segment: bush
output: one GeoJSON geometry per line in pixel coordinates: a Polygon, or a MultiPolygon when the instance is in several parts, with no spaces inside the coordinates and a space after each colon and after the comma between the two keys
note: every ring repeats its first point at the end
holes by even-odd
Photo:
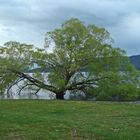
{"type": "Polygon", "coordinates": [[[87,96],[91,98],[95,97],[97,99],[95,100],[108,101],[106,100],[111,101],[132,101],[140,99],[140,90],[135,84],[131,83],[124,83],[116,85],[111,84],[107,84],[101,85],[99,87],[92,89],[92,92],[91,89],[89,91],[87,96]],[[93,93],[93,94],[90,93],[94,92],[93,93]]]}

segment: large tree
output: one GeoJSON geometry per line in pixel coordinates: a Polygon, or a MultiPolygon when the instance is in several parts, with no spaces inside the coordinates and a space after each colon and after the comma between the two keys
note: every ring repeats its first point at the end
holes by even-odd
{"type": "MultiPolygon", "coordinates": [[[[56,99],[64,99],[64,95],[67,90],[72,91],[76,93],[76,89],[85,92],[89,90],[87,89],[93,88],[98,86],[99,81],[112,78],[123,75],[124,78],[132,73],[133,68],[130,64],[128,59],[124,51],[118,48],[113,48],[112,45],[113,40],[110,36],[109,32],[103,28],[98,27],[94,25],[86,25],[78,19],[71,19],[63,23],[61,27],[54,30],[46,33],[45,42],[45,46],[43,49],[35,48],[31,45],[23,44],[16,42],[7,42],[4,46],[0,48],[0,63],[1,67],[0,72],[0,89],[2,94],[6,88],[8,92],[13,85],[17,84],[18,82],[23,81],[23,85],[19,87],[19,93],[27,87],[34,86],[35,92],[36,93],[41,89],[45,89],[52,92],[56,94],[56,99]],[[34,70],[33,76],[28,73],[36,64],[38,70],[34,70]],[[44,78],[44,76],[47,72],[47,79],[44,78]],[[50,46],[51,51],[47,51],[50,46]],[[120,72],[123,71],[123,74],[120,72]]],[[[125,81],[122,77],[120,81],[125,81]]]]}

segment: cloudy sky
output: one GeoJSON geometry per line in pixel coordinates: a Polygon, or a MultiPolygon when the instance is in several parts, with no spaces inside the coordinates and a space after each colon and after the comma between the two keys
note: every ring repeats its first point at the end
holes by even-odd
{"type": "Polygon", "coordinates": [[[72,17],[79,18],[87,24],[94,24],[105,27],[111,34],[115,41],[114,46],[124,48],[122,49],[126,50],[128,55],[133,55],[140,54],[140,0],[0,0],[0,42],[1,46],[5,41],[14,40],[22,42],[35,44],[37,46],[43,46],[44,42],[44,36],[47,31],[50,31],[59,26],[66,20],[72,17]]]}

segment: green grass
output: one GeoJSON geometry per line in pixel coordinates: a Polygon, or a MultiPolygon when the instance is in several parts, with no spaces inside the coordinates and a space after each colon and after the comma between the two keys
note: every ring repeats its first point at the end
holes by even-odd
{"type": "Polygon", "coordinates": [[[140,140],[140,104],[126,103],[97,102],[72,101],[60,101],[30,100],[0,100],[0,140],[140,140]]]}

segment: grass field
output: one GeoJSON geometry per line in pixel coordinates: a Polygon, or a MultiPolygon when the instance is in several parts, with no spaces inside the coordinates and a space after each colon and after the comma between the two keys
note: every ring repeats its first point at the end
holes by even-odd
{"type": "Polygon", "coordinates": [[[128,103],[122,103],[100,102],[95,102],[73,101],[60,101],[30,100],[0,100],[0,140],[140,140],[140,104],[128,103]]]}

